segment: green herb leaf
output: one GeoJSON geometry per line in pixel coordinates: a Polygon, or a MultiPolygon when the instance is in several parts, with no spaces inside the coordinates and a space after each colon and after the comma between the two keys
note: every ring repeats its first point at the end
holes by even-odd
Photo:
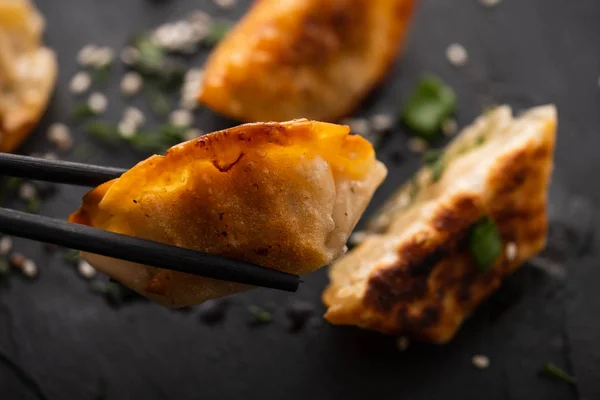
{"type": "Polygon", "coordinates": [[[439,159],[443,157],[444,153],[444,151],[440,149],[428,149],[423,155],[423,161],[425,165],[430,166],[431,166],[439,161],[439,159]]]}
{"type": "Polygon", "coordinates": [[[248,306],[248,311],[251,315],[250,324],[256,325],[269,323],[273,321],[273,318],[271,313],[255,305],[248,306]]]}
{"type": "Polygon", "coordinates": [[[92,79],[93,81],[98,83],[102,83],[106,82],[110,74],[112,67],[112,62],[109,62],[92,70],[92,79]]]}
{"type": "Polygon", "coordinates": [[[219,42],[226,36],[233,26],[232,22],[224,20],[214,20],[209,28],[209,32],[203,40],[204,44],[211,47],[215,45],[219,42]]]}
{"type": "Polygon", "coordinates": [[[418,135],[429,141],[435,138],[438,134],[443,123],[454,111],[456,104],[456,95],[452,88],[447,85],[438,78],[432,75],[428,75],[423,77],[413,92],[402,113],[402,118],[405,124],[418,135]]]}
{"type": "Polygon", "coordinates": [[[431,171],[431,178],[432,182],[437,182],[441,177],[444,171],[446,164],[444,157],[444,151],[439,149],[432,149],[428,150],[424,153],[423,160],[424,164],[430,167],[431,171]]]}
{"type": "Polygon", "coordinates": [[[91,121],[86,125],[85,129],[87,133],[96,138],[107,144],[112,145],[117,145],[122,139],[120,134],[116,125],[109,124],[102,121],[91,121]]]}
{"type": "Polygon", "coordinates": [[[63,257],[63,261],[66,263],[74,265],[78,263],[80,259],[80,253],[78,250],[70,249],[68,251],[64,253],[63,257]]]}
{"type": "Polygon", "coordinates": [[[171,107],[168,97],[157,87],[152,85],[147,85],[146,91],[151,108],[156,114],[161,115],[166,115],[170,111],[171,107]]]}
{"type": "Polygon", "coordinates": [[[501,238],[496,225],[492,219],[488,217],[484,217],[474,224],[471,228],[469,235],[469,246],[470,252],[480,271],[487,272],[493,265],[502,252],[503,246],[501,238]]]}
{"type": "Polygon", "coordinates": [[[443,158],[440,158],[439,160],[432,165],[431,166],[431,182],[435,183],[435,182],[439,181],[442,176],[446,166],[446,164],[443,158]]]}
{"type": "Polygon", "coordinates": [[[75,106],[72,112],[72,118],[77,121],[80,121],[87,118],[92,117],[96,115],[95,113],[86,102],[75,106]]]}
{"type": "Polygon", "coordinates": [[[411,205],[414,201],[418,194],[420,187],[417,178],[416,174],[411,180],[410,183],[409,197],[409,201],[408,205],[411,205]]]}
{"type": "Polygon", "coordinates": [[[576,379],[565,371],[559,367],[550,362],[546,362],[540,372],[545,375],[553,378],[558,379],[573,385],[576,383],[576,379]]]}
{"type": "Polygon", "coordinates": [[[38,213],[41,205],[41,200],[36,194],[29,199],[25,210],[29,213],[38,213]]]}

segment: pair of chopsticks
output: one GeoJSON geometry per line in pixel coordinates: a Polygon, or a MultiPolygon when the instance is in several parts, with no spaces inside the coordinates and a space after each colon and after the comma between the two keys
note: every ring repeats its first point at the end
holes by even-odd
{"type": "MultiPolygon", "coordinates": [[[[220,280],[289,291],[296,291],[300,282],[299,276],[270,269],[256,265],[153,241],[107,231],[48,217],[21,212],[0,207],[0,233],[25,238],[128,261],[220,280]]],[[[126,170],[114,168],[0,153],[0,175],[10,176],[28,179],[84,186],[96,186],[122,175],[126,170]]]]}

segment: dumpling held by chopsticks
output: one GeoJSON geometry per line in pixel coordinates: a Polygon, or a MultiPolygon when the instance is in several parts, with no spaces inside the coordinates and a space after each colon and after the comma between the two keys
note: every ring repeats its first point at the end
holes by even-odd
{"type": "MultiPolygon", "coordinates": [[[[116,180],[105,183],[87,194],[80,209],[69,217],[71,221],[107,230],[246,261],[296,274],[307,273],[328,264],[340,256],[348,237],[386,173],[384,165],[376,160],[372,146],[361,137],[349,135],[349,127],[304,120],[290,122],[249,124],[213,133],[173,147],[163,156],[153,156],[137,165],[116,180]]],[[[178,307],[201,302],[248,288],[240,284],[220,281],[89,254],[82,254],[92,265],[140,293],[164,305],[178,307]]]]}

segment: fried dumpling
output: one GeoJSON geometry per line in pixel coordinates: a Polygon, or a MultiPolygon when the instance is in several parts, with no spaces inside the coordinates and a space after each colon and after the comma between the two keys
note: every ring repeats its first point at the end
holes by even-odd
{"type": "Polygon", "coordinates": [[[56,57],[53,51],[44,47],[41,40],[44,28],[44,20],[29,0],[0,0],[0,152],[12,151],[23,141],[40,119],[45,110],[56,80],[57,70],[57,64],[56,57]]]}
{"type": "Polygon", "coordinates": [[[208,59],[199,96],[200,101],[217,112],[245,122],[266,121],[283,121],[296,118],[305,118],[327,121],[334,121],[352,112],[368,92],[382,79],[401,50],[416,0],[262,0],[256,2],[232,31],[221,42],[208,59]]]}
{"type": "MultiPolygon", "coordinates": [[[[70,221],[107,230],[246,261],[296,274],[307,273],[330,263],[341,255],[348,237],[387,172],[383,164],[376,160],[373,147],[363,138],[349,134],[349,127],[305,120],[296,120],[283,123],[261,123],[244,125],[210,134],[172,147],[164,156],[153,156],[137,165],[117,179],[101,185],[87,194],[80,209],[70,216],[70,221]]],[[[208,299],[247,289],[244,285],[220,281],[121,261],[90,254],[83,254],[92,265],[140,293],[164,305],[176,307],[199,303],[208,299]]]]}
{"type": "Polygon", "coordinates": [[[331,283],[322,296],[328,308],[325,317],[330,323],[350,325],[437,343],[444,343],[451,339],[465,318],[489,295],[495,291],[506,277],[544,247],[547,230],[547,191],[551,175],[557,118],[553,105],[535,108],[514,119],[509,108],[503,105],[482,116],[451,143],[438,161],[445,167],[440,177],[439,167],[425,167],[388,202],[368,226],[366,240],[334,264],[330,270],[331,283]],[[481,233],[481,226],[488,228],[484,242],[473,242],[474,232],[481,233]],[[496,252],[485,270],[477,261],[496,252]]]}

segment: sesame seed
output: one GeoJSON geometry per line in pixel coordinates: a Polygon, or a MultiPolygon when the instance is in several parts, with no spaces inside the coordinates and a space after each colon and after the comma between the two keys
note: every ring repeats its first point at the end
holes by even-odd
{"type": "Polygon", "coordinates": [[[236,0],[214,0],[214,3],[218,6],[224,9],[228,9],[234,7],[236,4],[236,0]]]}
{"type": "Polygon", "coordinates": [[[399,337],[396,342],[397,347],[401,352],[406,351],[410,344],[410,343],[409,339],[403,336],[401,337],[399,337]]]}
{"type": "Polygon", "coordinates": [[[139,50],[134,47],[128,46],[124,48],[123,48],[120,53],[120,58],[123,63],[127,65],[132,65],[136,63],[140,60],[141,56],[139,50]]]}
{"type": "Polygon", "coordinates": [[[20,267],[21,270],[24,275],[29,278],[33,278],[37,276],[38,272],[38,270],[37,266],[33,260],[29,259],[24,259],[20,267]]]}
{"type": "Polygon", "coordinates": [[[65,151],[69,150],[72,147],[73,143],[72,137],[69,129],[65,124],[59,123],[53,123],[49,128],[47,133],[47,137],[49,141],[57,146],[60,150],[65,151]]]}
{"type": "Polygon", "coordinates": [[[500,0],[480,0],[480,3],[484,6],[489,7],[493,7],[499,4],[500,2],[500,0]]]}
{"type": "Polygon", "coordinates": [[[93,60],[96,52],[97,52],[98,48],[97,46],[93,45],[90,44],[83,47],[79,52],[77,56],[77,61],[80,65],[84,66],[88,66],[91,65],[91,60],[93,60]]]}
{"type": "Polygon", "coordinates": [[[476,368],[480,369],[484,369],[488,368],[490,364],[490,360],[487,356],[483,355],[474,355],[472,358],[472,363],[476,368]]]}
{"type": "Polygon", "coordinates": [[[74,94],[81,94],[88,90],[91,85],[91,77],[89,73],[82,71],[74,75],[69,84],[69,90],[74,94]]]}
{"type": "Polygon", "coordinates": [[[51,152],[48,152],[44,154],[43,153],[42,158],[49,160],[57,160],[60,158],[55,153],[51,152]]]}
{"type": "Polygon", "coordinates": [[[382,132],[389,131],[393,127],[394,123],[394,117],[389,114],[377,114],[372,116],[370,120],[371,125],[373,129],[378,132],[382,132]]]}
{"type": "Polygon", "coordinates": [[[345,245],[342,250],[342,255],[346,254],[347,253],[349,249],[347,245],[345,245]]]}
{"type": "Polygon", "coordinates": [[[107,47],[102,47],[97,49],[90,60],[90,65],[96,67],[102,67],[112,62],[114,58],[114,52],[111,48],[107,47]]]}
{"type": "Polygon", "coordinates": [[[11,237],[9,236],[3,236],[0,240],[0,256],[5,256],[9,254],[12,249],[13,245],[13,241],[11,237]]]}
{"type": "Polygon", "coordinates": [[[138,93],[141,89],[143,85],[143,79],[141,75],[134,71],[132,71],[125,74],[122,78],[120,85],[121,92],[126,96],[132,96],[138,93]]]}
{"type": "Polygon", "coordinates": [[[458,130],[457,121],[451,118],[444,121],[441,128],[442,128],[442,132],[447,136],[452,136],[456,134],[458,130]]]}
{"type": "Polygon", "coordinates": [[[121,137],[127,139],[134,137],[136,133],[137,129],[136,124],[129,120],[124,120],[126,121],[121,121],[118,126],[118,130],[121,137]]]}
{"type": "Polygon", "coordinates": [[[514,261],[517,256],[518,249],[517,248],[517,244],[514,242],[509,242],[506,246],[505,251],[505,255],[508,261],[514,261]]]}
{"type": "Polygon", "coordinates": [[[97,272],[95,268],[86,261],[82,259],[80,259],[78,263],[78,271],[81,276],[87,279],[91,279],[95,276],[97,272]]]}
{"type": "Polygon", "coordinates": [[[125,109],[123,116],[123,121],[129,121],[135,125],[138,126],[142,125],[145,121],[145,117],[141,110],[135,107],[129,107],[125,109]]]}
{"type": "Polygon", "coordinates": [[[408,140],[407,145],[410,151],[411,151],[415,153],[423,153],[428,148],[428,144],[424,139],[417,137],[413,137],[408,140]]]}
{"type": "Polygon", "coordinates": [[[212,18],[209,14],[205,12],[200,10],[197,10],[193,12],[188,16],[188,21],[193,24],[195,23],[198,24],[210,25],[212,18]]]}
{"type": "Polygon", "coordinates": [[[184,134],[184,138],[186,141],[193,140],[203,135],[205,133],[204,132],[198,129],[192,128],[194,129],[188,129],[184,134]]]}
{"type": "Polygon", "coordinates": [[[169,118],[170,122],[174,125],[182,127],[187,127],[191,125],[193,121],[193,114],[188,110],[180,109],[172,112],[169,118]]]}
{"type": "Polygon", "coordinates": [[[19,198],[23,200],[29,200],[35,197],[36,195],[36,189],[34,185],[29,183],[24,183],[20,185],[19,190],[19,198]]]}
{"type": "Polygon", "coordinates": [[[370,129],[369,124],[367,120],[363,118],[358,118],[354,119],[350,118],[351,119],[346,119],[342,121],[342,125],[347,125],[351,128],[351,133],[356,134],[363,136],[370,134],[370,129]]]}
{"type": "Polygon", "coordinates": [[[463,66],[467,63],[468,59],[468,55],[466,49],[461,45],[457,43],[452,43],[454,44],[449,45],[446,51],[446,56],[449,61],[453,65],[458,67],[463,66]]]}
{"type": "Polygon", "coordinates": [[[105,95],[100,93],[96,92],[91,94],[88,100],[88,105],[93,112],[97,114],[103,114],[106,110],[108,105],[108,101],[105,95]]]}
{"type": "Polygon", "coordinates": [[[353,245],[357,245],[361,243],[367,238],[368,234],[364,231],[357,231],[352,233],[349,239],[349,242],[353,245]]]}

